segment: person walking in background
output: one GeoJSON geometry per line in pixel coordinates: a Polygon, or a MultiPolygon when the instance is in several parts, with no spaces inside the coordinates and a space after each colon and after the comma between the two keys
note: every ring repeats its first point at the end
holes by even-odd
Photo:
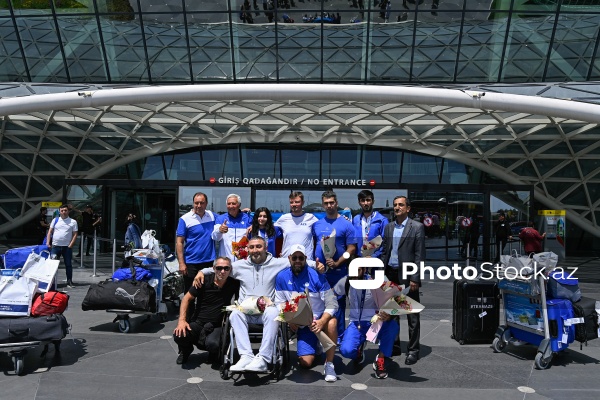
{"type": "Polygon", "coordinates": [[[498,263],[500,260],[500,255],[503,254],[505,248],[508,240],[512,240],[512,234],[509,223],[506,220],[505,214],[502,211],[498,216],[498,220],[495,224],[494,228],[494,232],[496,240],[496,255],[494,263],[498,263]]]}
{"type": "Polygon", "coordinates": [[[73,272],[72,269],[72,249],[76,241],[78,234],[78,222],[69,216],[69,210],[68,206],[63,204],[59,208],[60,217],[51,222],[47,235],[47,244],[51,251],[51,257],[58,260],[62,255],[66,268],[67,286],[73,289],[74,285],[72,279],[73,272]]]}
{"type": "Polygon", "coordinates": [[[528,255],[532,253],[536,254],[543,251],[542,246],[542,241],[546,238],[546,233],[540,234],[534,227],[533,221],[528,221],[528,226],[520,231],[519,236],[523,243],[524,247],[524,252],[528,255]]]}
{"type": "Polygon", "coordinates": [[[142,248],[141,235],[141,231],[139,227],[136,223],[136,215],[130,212],[127,217],[127,225],[125,237],[125,242],[126,246],[129,245],[133,249],[138,249],[142,248]]]}
{"type": "MultiPolygon", "coordinates": [[[[93,212],[93,207],[89,204],[85,206],[85,210],[81,213],[82,221],[81,231],[82,233],[81,240],[87,239],[86,252],[86,256],[90,256],[90,250],[94,237],[94,233],[97,227],[100,223],[101,219],[97,214],[93,212]]],[[[76,257],[81,257],[81,247],[80,250],[76,257]]]]}
{"type": "Polygon", "coordinates": [[[35,221],[35,225],[37,234],[37,241],[36,239],[37,244],[42,244],[47,235],[47,231],[50,225],[47,221],[47,208],[43,206],[40,210],[40,214],[35,221]]]}
{"type": "Polygon", "coordinates": [[[265,207],[260,207],[255,211],[251,227],[248,230],[248,239],[257,236],[263,237],[267,243],[267,251],[276,257],[276,242],[278,238],[282,237],[282,229],[274,226],[272,216],[270,210],[265,207]]]}

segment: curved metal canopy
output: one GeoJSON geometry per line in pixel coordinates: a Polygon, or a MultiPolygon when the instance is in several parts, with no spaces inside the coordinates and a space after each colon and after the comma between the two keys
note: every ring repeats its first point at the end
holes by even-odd
{"type": "MultiPolygon", "coordinates": [[[[0,198],[0,212],[9,222],[0,226],[0,233],[6,232],[38,212],[33,209],[40,201],[60,198],[60,178],[97,178],[121,165],[156,154],[203,145],[243,143],[326,143],[374,145],[409,150],[459,161],[491,174],[509,183],[535,185],[535,198],[550,208],[569,210],[568,217],[574,224],[599,237],[600,155],[600,105],[594,104],[591,94],[581,101],[497,92],[493,85],[485,88],[442,88],[309,84],[254,84],[146,87],[86,86],[4,84],[0,89],[1,146],[0,183],[11,193],[0,198]],[[21,213],[14,215],[3,206],[22,201],[21,213]]],[[[513,86],[504,91],[524,91],[525,86],[513,86]]],[[[563,88],[562,93],[574,93],[563,88]]]]}

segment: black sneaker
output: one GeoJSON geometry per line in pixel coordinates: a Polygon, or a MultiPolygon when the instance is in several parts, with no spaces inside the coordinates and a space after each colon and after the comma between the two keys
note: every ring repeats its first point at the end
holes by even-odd
{"type": "Polygon", "coordinates": [[[373,365],[373,366],[375,370],[375,377],[379,379],[384,379],[388,377],[388,374],[385,368],[385,358],[381,357],[378,357],[373,365]]]}
{"type": "Polygon", "coordinates": [[[76,287],[75,286],[74,283],[70,280],[68,281],[67,282],[67,287],[72,288],[76,287]]]}
{"type": "Polygon", "coordinates": [[[358,365],[364,362],[365,361],[364,344],[365,346],[364,342],[358,349],[357,353],[357,357],[353,360],[355,365],[358,365]]]}
{"type": "Polygon", "coordinates": [[[179,365],[183,364],[187,362],[190,355],[190,354],[179,353],[179,354],[176,360],[176,364],[179,365]]]}

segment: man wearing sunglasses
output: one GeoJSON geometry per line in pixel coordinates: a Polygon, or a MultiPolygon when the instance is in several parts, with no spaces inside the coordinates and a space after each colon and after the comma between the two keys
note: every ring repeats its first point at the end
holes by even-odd
{"type": "MultiPolygon", "coordinates": [[[[263,373],[268,371],[268,363],[272,362],[274,345],[277,335],[278,324],[275,320],[279,313],[278,307],[266,307],[262,315],[247,315],[237,310],[231,312],[230,321],[235,334],[236,346],[241,357],[239,361],[230,368],[230,372],[241,372],[245,371],[263,373]],[[263,334],[259,351],[255,357],[252,349],[248,333],[248,324],[254,324],[263,325],[263,334]]],[[[274,258],[267,250],[266,240],[258,235],[250,239],[247,246],[249,254],[247,260],[238,260],[233,265],[231,276],[240,281],[239,303],[243,302],[246,297],[251,296],[259,297],[266,296],[273,300],[275,295],[275,282],[277,274],[291,265],[288,258],[274,258]]],[[[207,268],[199,272],[194,281],[194,286],[199,287],[203,285],[205,276],[214,272],[207,268]]],[[[308,261],[309,266],[316,268],[320,272],[324,271],[324,265],[318,261],[308,261]]]]}
{"type": "MultiPolygon", "coordinates": [[[[291,266],[280,272],[276,277],[275,290],[275,303],[279,305],[291,300],[294,292],[302,293],[308,288],[308,297],[313,313],[314,322],[309,326],[300,327],[294,324],[289,324],[290,328],[297,333],[297,348],[298,364],[303,368],[311,368],[320,349],[319,342],[315,334],[322,330],[335,344],[337,340],[337,321],[334,316],[338,308],[337,300],[324,274],[320,274],[313,269],[307,267],[307,257],[305,248],[301,245],[293,245],[290,250],[289,262],[291,266]]],[[[325,381],[334,383],[337,379],[333,363],[336,347],[334,346],[326,351],[326,359],[324,369],[325,381]]]]}
{"type": "Polygon", "coordinates": [[[230,277],[231,269],[231,260],[226,257],[218,257],[214,262],[212,269],[214,273],[208,276],[204,285],[199,289],[193,286],[188,291],[181,302],[178,324],[173,333],[174,341],[178,344],[179,354],[175,363],[180,364],[185,364],[193,351],[194,345],[209,352],[208,361],[215,364],[218,360],[219,344],[222,322],[226,306],[231,304],[232,299],[237,295],[239,288],[239,282],[230,277]],[[195,312],[189,323],[185,320],[190,306],[195,303],[195,312]]]}

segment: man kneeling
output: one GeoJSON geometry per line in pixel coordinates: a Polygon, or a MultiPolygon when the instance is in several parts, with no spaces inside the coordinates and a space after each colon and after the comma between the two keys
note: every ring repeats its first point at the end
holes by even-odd
{"type": "Polygon", "coordinates": [[[224,308],[231,303],[232,298],[237,297],[240,282],[230,277],[231,265],[230,259],[226,257],[219,257],[214,261],[213,268],[214,274],[207,277],[204,285],[199,289],[192,286],[185,295],[181,303],[178,324],[173,333],[174,339],[179,349],[179,354],[176,363],[181,364],[186,363],[190,355],[193,351],[194,345],[209,352],[209,362],[215,363],[218,358],[221,327],[224,315],[224,308]],[[189,323],[185,320],[188,309],[193,302],[196,302],[195,312],[189,323]]]}
{"type": "MultiPolygon", "coordinates": [[[[278,306],[292,299],[293,292],[302,293],[308,288],[308,300],[312,308],[314,321],[310,326],[300,327],[290,323],[290,328],[297,333],[297,352],[299,365],[304,368],[311,368],[321,348],[316,334],[323,331],[333,343],[337,343],[337,320],[333,317],[338,309],[338,302],[324,274],[320,274],[316,270],[307,267],[305,249],[303,245],[295,245],[290,248],[289,262],[291,267],[285,269],[277,275],[275,286],[276,292],[275,301],[278,306]]],[[[325,381],[330,382],[337,381],[333,360],[335,352],[335,346],[331,346],[326,352],[326,360],[324,369],[325,381]]]]}

